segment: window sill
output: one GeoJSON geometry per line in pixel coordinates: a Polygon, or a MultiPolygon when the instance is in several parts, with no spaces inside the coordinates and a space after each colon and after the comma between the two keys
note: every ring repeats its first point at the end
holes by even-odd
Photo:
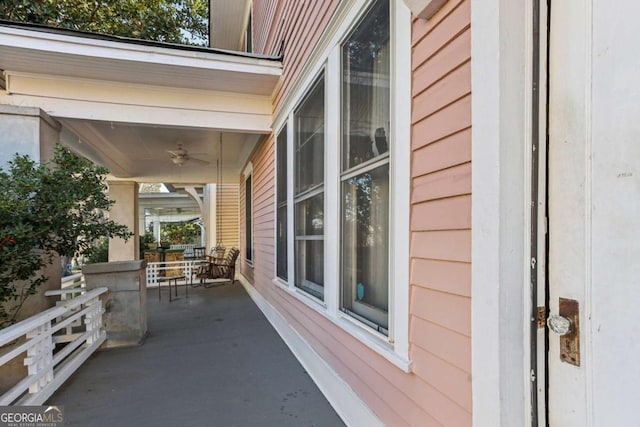
{"type": "Polygon", "coordinates": [[[326,316],[326,304],[321,300],[309,294],[294,287],[293,289],[289,287],[288,283],[282,279],[277,277],[272,280],[273,283],[283,290],[311,308],[318,310],[320,309],[320,313],[326,316]]]}
{"type": "Polygon", "coordinates": [[[243,260],[245,265],[252,269],[254,268],[254,264],[253,261],[252,261],[245,259],[243,260]]]}
{"type": "Polygon", "coordinates": [[[389,343],[387,337],[371,329],[365,325],[345,314],[340,312],[336,317],[330,315],[326,309],[326,304],[311,296],[302,291],[289,288],[288,283],[276,276],[272,281],[276,286],[295,298],[310,308],[316,311],[338,327],[348,333],[363,344],[406,373],[412,373],[412,361],[396,353],[393,344],[389,343]]]}
{"type": "Polygon", "coordinates": [[[365,345],[406,373],[412,372],[412,361],[396,353],[393,345],[389,342],[387,337],[375,331],[347,315],[340,312],[337,318],[328,318],[335,324],[365,345]]]}

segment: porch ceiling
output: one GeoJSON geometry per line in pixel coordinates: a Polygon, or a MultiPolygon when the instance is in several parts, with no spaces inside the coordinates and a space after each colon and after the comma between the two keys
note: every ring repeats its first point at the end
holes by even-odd
{"type": "MultiPolygon", "coordinates": [[[[62,140],[63,144],[92,160],[109,168],[114,179],[122,179],[143,182],[192,183],[200,184],[217,182],[220,132],[213,129],[168,127],[143,125],[126,123],[67,119],[59,119],[63,126],[62,140]],[[195,160],[188,160],[182,165],[173,164],[169,150],[176,150],[179,143],[195,160]]],[[[236,182],[243,166],[259,137],[253,134],[222,132],[222,182],[236,182]]]]}
{"type": "Polygon", "coordinates": [[[0,84],[5,90],[0,96],[0,103],[15,106],[38,107],[62,123],[63,129],[61,139],[64,144],[95,162],[109,168],[114,177],[142,182],[199,183],[217,182],[218,136],[223,135],[222,171],[223,181],[236,182],[241,168],[260,135],[271,131],[271,95],[280,78],[282,67],[278,59],[263,56],[205,48],[187,47],[0,21],[0,68],[3,72],[0,84]],[[167,150],[177,150],[179,142],[191,156],[209,163],[188,160],[181,166],[174,165],[167,150]]]}

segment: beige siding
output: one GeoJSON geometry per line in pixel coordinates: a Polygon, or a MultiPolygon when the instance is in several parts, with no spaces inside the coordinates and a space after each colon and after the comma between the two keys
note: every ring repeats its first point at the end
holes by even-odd
{"type": "Polygon", "coordinates": [[[246,204],[245,206],[246,198],[246,190],[244,176],[241,176],[241,181],[239,185],[239,192],[240,196],[239,205],[239,226],[240,248],[240,253],[239,257],[240,269],[241,274],[245,276],[250,282],[254,283],[253,265],[247,262],[245,256],[246,247],[245,245],[246,239],[245,220],[246,204]]]}
{"type": "MultiPolygon", "coordinates": [[[[406,374],[322,315],[273,284],[275,255],[274,240],[274,143],[272,135],[261,140],[250,159],[253,164],[254,266],[242,265],[242,272],[254,286],[314,348],[386,424],[390,426],[471,426],[471,304],[470,295],[471,273],[471,219],[470,46],[470,0],[450,0],[430,21],[414,20],[412,40],[412,172],[411,215],[410,327],[410,356],[413,362],[413,373],[406,374]]],[[[283,39],[286,43],[283,82],[274,99],[274,110],[290,90],[337,5],[338,0],[309,2],[255,0],[254,17],[263,16],[264,24],[255,22],[256,46],[266,53],[275,53],[283,39]]],[[[240,244],[244,246],[244,185],[240,185],[240,244]]]]}
{"type": "Polygon", "coordinates": [[[222,184],[218,187],[220,206],[218,207],[217,218],[220,223],[220,235],[216,237],[226,248],[239,247],[239,219],[238,215],[239,209],[239,190],[240,186],[237,184],[222,184]]]}
{"type": "Polygon", "coordinates": [[[258,290],[264,282],[271,285],[271,281],[275,275],[274,270],[274,222],[275,216],[274,193],[274,146],[272,137],[266,137],[258,145],[251,158],[253,165],[252,185],[253,235],[253,243],[254,251],[252,264],[247,263],[245,259],[245,202],[246,198],[244,180],[243,176],[240,188],[240,222],[241,270],[243,275],[254,284],[258,290]]]}

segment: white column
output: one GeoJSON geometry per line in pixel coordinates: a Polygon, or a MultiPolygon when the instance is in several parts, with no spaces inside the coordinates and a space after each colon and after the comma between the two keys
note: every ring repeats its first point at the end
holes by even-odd
{"type": "Polygon", "coordinates": [[[138,212],[138,227],[139,233],[144,234],[146,234],[146,219],[144,210],[140,211],[142,212],[138,212]]]}
{"type": "Polygon", "coordinates": [[[207,209],[208,205],[206,205],[206,191],[207,190],[203,189],[203,195],[204,201],[200,198],[195,188],[196,187],[185,187],[185,190],[192,198],[197,204],[199,208],[200,212],[200,216],[202,221],[202,225],[199,225],[201,229],[200,244],[206,246],[207,244],[206,221],[205,221],[207,209]]]}
{"type": "MultiPolygon", "coordinates": [[[[52,160],[56,144],[60,141],[60,134],[61,128],[60,123],[38,108],[28,107],[18,107],[0,104],[0,167],[6,170],[8,161],[12,160],[15,154],[27,155],[36,162],[43,162],[52,160]]],[[[49,278],[39,289],[37,294],[29,297],[21,309],[18,320],[34,315],[53,306],[54,302],[50,298],[43,296],[46,290],[60,289],[61,269],[60,257],[56,256],[50,264],[44,268],[43,274],[49,278]]]]}
{"type": "Polygon", "coordinates": [[[216,184],[207,184],[204,189],[203,215],[203,219],[206,236],[205,246],[209,249],[215,247],[217,239],[216,228],[216,223],[217,219],[216,212],[216,202],[217,188],[216,184]]]}
{"type": "Polygon", "coordinates": [[[15,154],[28,155],[33,161],[49,160],[52,156],[52,148],[59,139],[60,126],[42,111],[37,108],[16,107],[4,105],[0,105],[0,132],[2,136],[0,143],[0,167],[6,168],[7,162],[13,159],[15,154]],[[42,140],[43,129],[52,129],[56,136],[48,141],[42,140]]]}
{"type": "Polygon", "coordinates": [[[127,226],[135,235],[126,242],[119,238],[114,238],[109,240],[109,261],[127,261],[139,259],[138,201],[138,183],[130,181],[112,181],[107,184],[109,184],[109,197],[115,201],[110,212],[109,217],[118,223],[127,226]]]}
{"type": "Polygon", "coordinates": [[[156,217],[153,222],[153,232],[155,241],[158,243],[160,242],[161,232],[161,223],[158,217],[156,217]]]}

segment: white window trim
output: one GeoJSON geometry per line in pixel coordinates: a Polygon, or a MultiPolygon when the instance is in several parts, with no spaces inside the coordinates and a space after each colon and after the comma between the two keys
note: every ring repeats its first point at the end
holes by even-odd
{"type": "MultiPolygon", "coordinates": [[[[254,214],[254,203],[253,196],[254,190],[253,169],[253,163],[249,162],[245,168],[242,173],[243,177],[245,193],[245,222],[246,220],[246,203],[248,196],[250,201],[251,207],[251,228],[250,232],[251,246],[251,259],[246,259],[246,246],[242,258],[245,263],[253,269],[255,253],[254,248],[254,222],[253,218],[254,214]],[[252,179],[251,194],[247,196],[246,189],[246,181],[251,177],[252,179]]],[[[243,243],[246,245],[246,235],[243,243]]],[[[245,224],[245,234],[246,232],[246,222],[245,224]]]]}
{"type": "MultiPolygon", "coordinates": [[[[287,283],[274,274],[273,283],[306,305],[319,312],[329,320],[405,372],[411,372],[411,362],[409,358],[409,264],[410,220],[411,105],[411,66],[411,13],[402,0],[390,0],[391,39],[393,56],[391,62],[391,93],[390,166],[390,239],[389,274],[391,279],[389,285],[389,337],[385,336],[340,311],[340,242],[338,238],[325,239],[325,273],[324,302],[298,291],[294,284],[293,221],[288,221],[288,242],[289,270],[287,283]]],[[[334,101],[340,98],[341,88],[340,69],[341,45],[372,4],[374,0],[351,0],[342,2],[297,82],[276,113],[273,129],[281,129],[286,120],[288,127],[288,180],[293,183],[293,111],[305,97],[321,71],[325,67],[325,141],[340,141],[340,103],[334,101]]],[[[340,145],[336,143],[325,143],[325,181],[324,185],[325,203],[325,236],[339,236],[340,212],[340,145]]],[[[293,185],[288,186],[288,201],[293,200],[293,185]]],[[[293,203],[288,203],[288,218],[293,218],[293,203]]]]}
{"type": "Polygon", "coordinates": [[[289,235],[290,231],[289,226],[292,221],[290,214],[289,191],[292,181],[289,172],[290,162],[288,157],[289,153],[288,147],[289,145],[290,133],[292,129],[289,125],[289,120],[275,130],[273,137],[275,166],[275,180],[274,203],[275,209],[274,244],[274,257],[273,270],[275,274],[274,283],[278,282],[280,285],[285,284],[289,281],[290,275],[290,268],[291,261],[289,250],[289,235]],[[278,143],[278,136],[284,131],[286,131],[287,139],[285,145],[287,149],[286,175],[287,187],[286,201],[287,205],[287,242],[286,246],[287,250],[287,281],[278,275],[278,213],[279,208],[278,201],[278,189],[279,185],[277,168],[279,156],[278,143]]]}
{"type": "Polygon", "coordinates": [[[326,71],[325,92],[327,100],[333,100],[330,106],[328,101],[325,105],[325,119],[327,140],[332,142],[325,145],[325,234],[334,238],[325,239],[325,282],[332,286],[325,286],[325,300],[327,304],[327,312],[334,319],[340,317],[340,264],[339,255],[341,250],[340,237],[340,186],[341,124],[340,115],[341,111],[341,66],[341,48],[339,42],[332,50],[326,61],[326,71]]]}
{"type": "Polygon", "coordinates": [[[391,157],[390,168],[390,214],[391,218],[390,229],[390,275],[393,279],[393,286],[389,304],[395,310],[389,320],[389,330],[394,332],[392,336],[395,353],[405,360],[409,361],[409,304],[410,232],[411,162],[411,84],[411,15],[410,11],[401,0],[392,0],[391,27],[392,40],[391,81],[391,122],[390,153],[391,157]]]}
{"type": "Polygon", "coordinates": [[[287,193],[287,253],[288,259],[287,270],[287,283],[290,288],[295,288],[295,262],[294,258],[295,254],[293,239],[295,235],[295,227],[294,222],[295,206],[293,202],[295,191],[295,167],[293,155],[294,133],[295,127],[293,117],[293,107],[288,117],[287,126],[287,178],[288,182],[287,193]]]}
{"type": "MultiPolygon", "coordinates": [[[[296,263],[295,254],[296,235],[295,232],[295,215],[296,199],[300,202],[305,200],[309,200],[316,195],[322,194],[324,203],[323,208],[323,214],[326,222],[327,206],[326,188],[327,180],[326,170],[327,164],[327,124],[326,120],[328,107],[328,102],[326,86],[326,67],[321,67],[292,110],[289,116],[292,124],[293,133],[289,141],[292,145],[288,145],[288,154],[292,160],[287,162],[292,165],[292,174],[291,178],[292,196],[291,201],[292,217],[291,221],[293,233],[288,239],[288,245],[293,248],[293,252],[292,265],[294,273],[289,280],[293,290],[299,294],[316,302],[322,307],[326,307],[326,257],[326,246],[323,254],[324,260],[324,270],[325,278],[322,288],[323,299],[321,299],[308,292],[303,289],[296,286],[295,267],[296,263]],[[308,98],[317,85],[321,80],[324,87],[323,91],[324,95],[323,105],[324,111],[324,138],[323,142],[324,156],[324,173],[322,185],[315,185],[310,188],[305,189],[302,193],[296,196],[295,192],[296,182],[295,172],[297,156],[295,152],[295,118],[296,112],[308,98]]],[[[327,233],[325,228],[322,237],[318,239],[326,243],[326,237],[327,233]]]]}

